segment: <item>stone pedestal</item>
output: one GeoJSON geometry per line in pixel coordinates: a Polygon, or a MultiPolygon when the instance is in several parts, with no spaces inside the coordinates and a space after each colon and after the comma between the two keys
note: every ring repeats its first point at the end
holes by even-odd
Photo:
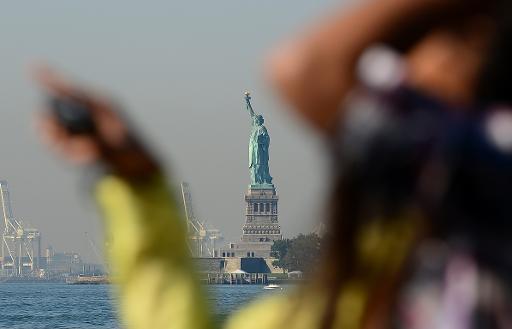
{"type": "Polygon", "coordinates": [[[250,185],[245,195],[246,208],[245,215],[245,222],[240,242],[230,243],[227,248],[221,251],[221,257],[238,257],[261,258],[269,259],[273,242],[282,239],[281,230],[278,220],[278,197],[274,184],[258,184],[256,185],[250,185]]]}
{"type": "Polygon", "coordinates": [[[278,221],[278,196],[275,188],[273,184],[266,184],[264,185],[250,185],[245,196],[246,205],[245,220],[241,241],[250,243],[259,242],[271,242],[282,239],[280,228],[278,221]]]}

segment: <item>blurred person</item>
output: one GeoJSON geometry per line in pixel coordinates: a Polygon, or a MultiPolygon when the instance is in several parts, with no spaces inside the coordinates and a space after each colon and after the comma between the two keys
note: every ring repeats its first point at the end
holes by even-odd
{"type": "Polygon", "coordinates": [[[451,1],[423,0],[417,1],[383,0],[367,2],[346,13],[335,14],[298,38],[287,43],[276,52],[270,62],[272,80],[285,101],[314,127],[325,135],[333,155],[333,172],[337,184],[332,195],[330,239],[318,289],[326,300],[322,328],[507,328],[512,327],[511,256],[512,208],[508,199],[512,178],[512,91],[508,80],[512,72],[508,59],[512,51],[512,4],[506,1],[451,1]]]}
{"type": "MultiPolygon", "coordinates": [[[[257,302],[232,316],[226,324],[227,328],[434,328],[510,327],[510,273],[512,262],[509,255],[510,208],[507,200],[511,183],[512,115],[508,108],[511,95],[507,82],[510,26],[508,14],[512,12],[506,1],[404,0],[369,0],[349,10],[341,10],[277,52],[270,62],[272,79],[285,100],[325,136],[333,152],[333,170],[337,184],[332,196],[332,218],[329,230],[330,242],[316,278],[298,292],[276,296],[257,302]]],[[[53,150],[73,163],[95,168],[99,175],[93,192],[104,217],[109,241],[108,254],[118,291],[121,322],[128,328],[209,328],[214,326],[203,295],[194,277],[186,246],[185,232],[160,163],[111,101],[68,82],[52,71],[42,69],[37,72],[36,79],[51,97],[83,104],[88,110],[92,125],[85,130],[72,133],[65,123],[47,111],[40,120],[42,137],[53,150]]]]}

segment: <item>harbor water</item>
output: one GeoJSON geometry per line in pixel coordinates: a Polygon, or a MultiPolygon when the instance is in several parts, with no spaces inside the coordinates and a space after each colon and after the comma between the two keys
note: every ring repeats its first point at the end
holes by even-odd
{"type": "MultiPolygon", "coordinates": [[[[112,285],[71,285],[56,283],[0,283],[0,328],[19,329],[58,329],[62,328],[91,329],[121,328],[118,321],[111,292],[112,285]]],[[[283,292],[264,290],[262,285],[213,285],[205,287],[218,322],[224,321],[227,316],[256,298],[265,295],[283,292]]]]}

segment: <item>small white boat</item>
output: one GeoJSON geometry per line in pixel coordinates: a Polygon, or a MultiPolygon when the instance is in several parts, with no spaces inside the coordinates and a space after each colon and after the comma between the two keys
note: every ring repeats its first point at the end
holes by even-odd
{"type": "Polygon", "coordinates": [[[270,284],[266,286],[265,285],[263,289],[268,290],[272,290],[281,289],[283,288],[276,284],[270,284]]]}

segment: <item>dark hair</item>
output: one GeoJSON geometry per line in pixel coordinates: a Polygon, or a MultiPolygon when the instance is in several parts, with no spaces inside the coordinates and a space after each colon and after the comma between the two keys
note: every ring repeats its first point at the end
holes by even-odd
{"type": "MultiPolygon", "coordinates": [[[[370,150],[368,160],[363,164],[348,164],[334,150],[335,179],[330,201],[331,216],[324,263],[322,269],[324,277],[321,284],[328,289],[328,305],[322,324],[324,329],[332,328],[336,313],[336,301],[343,286],[354,274],[356,260],[356,235],[371,215],[368,211],[376,212],[385,217],[400,211],[400,207],[418,200],[412,200],[415,196],[418,180],[426,161],[424,150],[413,152],[418,158],[402,160],[402,154],[393,152],[407,149],[407,144],[396,147],[393,143],[401,139],[399,138],[380,142],[370,150]]],[[[475,177],[473,152],[482,150],[471,150],[457,158],[452,169],[455,173],[445,200],[441,200],[435,213],[426,211],[431,218],[432,234],[442,238],[450,231],[465,229],[467,224],[473,227],[467,228],[468,235],[479,238],[480,230],[487,220],[479,215],[485,214],[493,216],[498,208],[501,216],[505,212],[510,215],[512,208],[499,206],[508,203],[503,199],[505,183],[512,182],[510,170],[494,171],[484,166],[482,171],[476,172],[480,177],[475,177]],[[466,223],[467,214],[455,214],[451,211],[455,208],[474,212],[472,222],[466,223]],[[447,224],[442,222],[451,219],[446,216],[457,215],[461,221],[447,224]],[[479,184],[481,190],[473,188],[479,184]]],[[[488,58],[479,80],[476,98],[483,104],[512,104],[512,64],[508,63],[512,60],[512,3],[508,0],[499,0],[495,2],[488,0],[486,5],[492,3],[489,9],[497,28],[488,58]]],[[[392,305],[399,288],[395,287],[371,301],[365,316],[370,316],[374,305],[384,302],[392,305]]],[[[402,50],[408,48],[413,37],[411,33],[410,39],[401,39],[402,50]]],[[[499,231],[501,218],[494,222],[486,222],[499,231]]],[[[492,252],[482,254],[483,259],[489,259],[492,252]]],[[[505,235],[512,229],[512,225],[508,223],[507,228],[505,235]]],[[[474,4],[481,5],[487,1],[475,1],[474,4]]],[[[503,257],[501,252],[493,258],[503,257]]],[[[416,36],[425,32],[417,30],[416,36]]],[[[499,244],[490,246],[495,249],[499,244]]],[[[490,241],[478,241],[484,244],[490,241]]],[[[374,292],[370,291],[370,299],[374,292]]],[[[497,232],[492,230],[491,235],[497,232]]]]}
{"type": "Polygon", "coordinates": [[[505,0],[498,1],[495,15],[496,28],[497,28],[490,53],[480,79],[478,87],[478,98],[485,103],[493,103],[512,104],[512,84],[510,80],[512,76],[512,67],[511,63],[512,55],[512,2],[505,0]]]}

